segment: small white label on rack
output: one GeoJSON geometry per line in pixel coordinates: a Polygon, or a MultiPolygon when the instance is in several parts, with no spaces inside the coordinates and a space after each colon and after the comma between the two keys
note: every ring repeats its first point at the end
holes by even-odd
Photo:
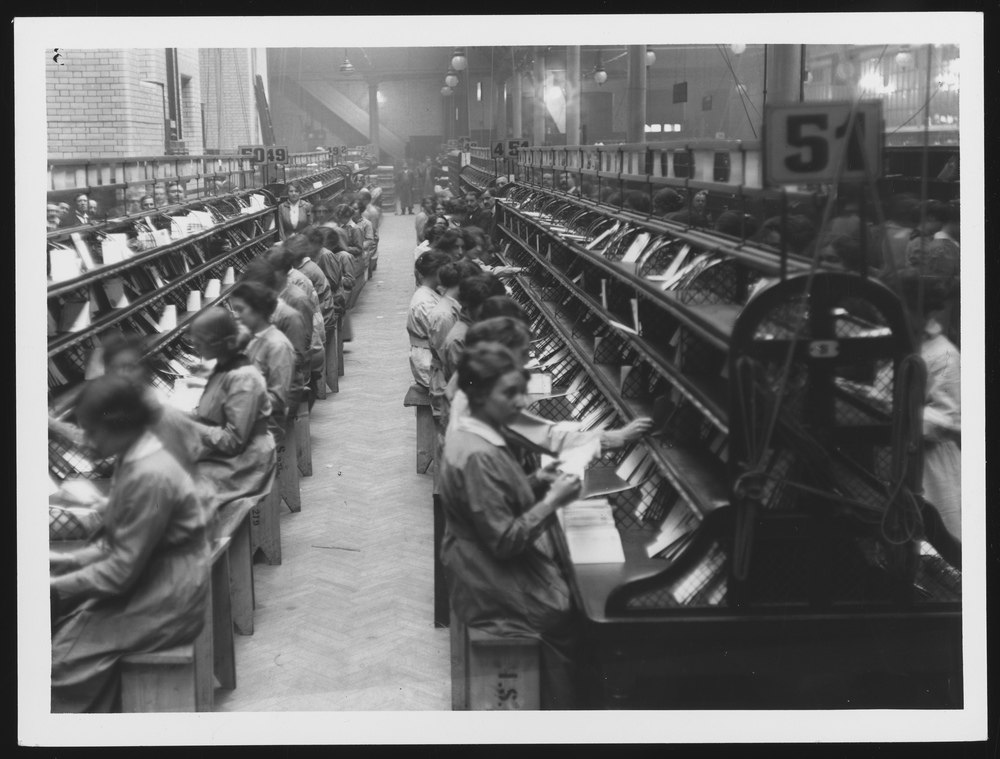
{"type": "Polygon", "coordinates": [[[839,343],[835,340],[815,340],[810,342],[809,347],[809,355],[814,358],[833,358],[839,356],[839,343]]]}
{"type": "Polygon", "coordinates": [[[602,308],[607,309],[607,291],[606,293],[607,285],[607,280],[602,278],[601,283],[601,300],[602,308]]]}

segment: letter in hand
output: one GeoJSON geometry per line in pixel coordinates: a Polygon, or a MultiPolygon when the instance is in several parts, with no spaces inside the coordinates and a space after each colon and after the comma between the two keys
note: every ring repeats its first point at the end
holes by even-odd
{"type": "Polygon", "coordinates": [[[535,476],[539,483],[549,484],[551,485],[556,479],[559,473],[559,461],[552,461],[545,466],[540,468],[536,471],[535,476]]]}

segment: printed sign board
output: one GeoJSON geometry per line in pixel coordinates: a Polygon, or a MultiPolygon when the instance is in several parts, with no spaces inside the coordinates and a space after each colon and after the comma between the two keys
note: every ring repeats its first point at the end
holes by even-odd
{"type": "Polygon", "coordinates": [[[865,181],[865,167],[876,178],[881,170],[882,125],[880,101],[860,101],[854,114],[852,134],[848,135],[852,106],[849,100],[771,105],[765,106],[764,155],[765,183],[770,184],[801,184],[835,182],[865,181]],[[838,166],[842,169],[838,177],[838,166]]]}
{"type": "Polygon", "coordinates": [[[288,158],[288,146],[243,145],[238,147],[239,155],[246,155],[251,157],[251,162],[255,164],[272,163],[277,163],[282,164],[287,162],[288,158]]]}

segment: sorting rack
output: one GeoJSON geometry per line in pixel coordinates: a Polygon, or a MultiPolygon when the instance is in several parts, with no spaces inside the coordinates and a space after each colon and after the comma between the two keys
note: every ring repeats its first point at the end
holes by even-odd
{"type": "MultiPolygon", "coordinates": [[[[78,230],[58,230],[48,235],[48,249],[62,248],[90,258],[83,273],[65,281],[50,282],[47,293],[49,339],[47,348],[50,414],[58,420],[68,415],[88,373],[88,363],[103,339],[114,333],[145,336],[144,357],[154,386],[168,397],[178,377],[186,376],[200,361],[187,336],[187,327],[198,311],[187,311],[189,292],[204,293],[209,280],[223,282],[230,267],[236,281],[250,262],[278,241],[275,211],[284,186],[273,186],[180,204],[143,215],[135,215],[78,230]],[[123,235],[133,255],[105,264],[102,249],[111,239],[108,235],[123,235]],[[212,225],[195,230],[178,228],[173,220],[193,211],[210,214],[212,225]],[[162,315],[167,305],[176,307],[176,326],[161,330],[162,315]],[[157,245],[152,230],[159,229],[164,244],[157,245]],[[172,230],[177,239],[166,237],[172,230]]],[[[50,428],[49,445],[50,472],[59,481],[69,476],[95,478],[108,477],[111,462],[91,460],[75,439],[50,428]]],[[[354,186],[354,166],[339,165],[298,178],[306,188],[302,195],[312,201],[333,198],[354,186]]],[[[227,304],[233,285],[225,284],[214,300],[202,299],[201,308],[227,304]]]]}
{"type": "MultiPolygon", "coordinates": [[[[573,566],[571,574],[585,634],[604,679],[597,698],[617,704],[606,685],[627,675],[625,704],[665,707],[672,703],[650,678],[659,663],[670,670],[680,652],[657,648],[656,637],[689,645],[702,635],[716,647],[704,655],[711,668],[726,672],[723,649],[746,633],[749,652],[771,646],[759,631],[783,635],[790,647],[804,645],[824,618],[851,646],[864,644],[860,629],[877,636],[902,629],[898,666],[929,670],[937,706],[961,701],[961,558],[945,535],[931,531],[935,511],[921,508],[924,530],[893,496],[901,488],[920,489],[910,450],[919,450],[919,429],[900,439],[893,431],[902,411],[903,361],[915,351],[897,297],[884,286],[826,263],[813,270],[811,262],[728,237],[630,214],[516,182],[497,205],[494,242],[504,263],[523,268],[509,289],[532,320],[535,355],[557,389],[534,408],[548,418],[616,427],[638,416],[654,417],[653,433],[626,449],[606,452],[594,466],[611,469],[634,487],[608,496],[627,557],[625,566],[573,566]],[[695,623],[686,634],[654,627],[681,621],[695,623]],[[775,398],[780,410],[770,439],[764,440],[775,398]],[[841,358],[823,361],[830,346],[841,358]]],[[[753,659],[775,677],[774,703],[788,709],[796,675],[771,660],[753,659]]],[[[831,661],[846,651],[835,636],[813,647],[831,661]]],[[[894,691],[878,705],[911,703],[894,691]]],[[[811,653],[805,669],[823,666],[811,653]]],[[[704,695],[706,705],[718,705],[715,693],[704,695]]]]}

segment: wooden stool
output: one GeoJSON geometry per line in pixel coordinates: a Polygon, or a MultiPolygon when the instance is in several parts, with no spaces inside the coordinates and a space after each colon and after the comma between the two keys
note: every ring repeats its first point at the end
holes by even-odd
{"type": "Polygon", "coordinates": [[[280,525],[279,518],[281,500],[280,485],[276,476],[268,493],[251,511],[251,558],[260,550],[270,565],[281,565],[280,525]]]}
{"type": "Polygon", "coordinates": [[[301,512],[301,501],[299,479],[297,433],[296,417],[289,417],[286,422],[284,438],[278,446],[277,453],[277,475],[281,500],[287,505],[291,512],[296,513],[301,512]]]}
{"type": "Polygon", "coordinates": [[[310,412],[307,403],[301,403],[295,421],[295,425],[297,452],[297,462],[299,475],[305,477],[312,476],[313,470],[311,447],[310,412]]]}
{"type": "Polygon", "coordinates": [[[252,635],[254,631],[253,622],[253,611],[255,607],[252,559],[251,530],[251,511],[260,498],[242,498],[224,505],[219,509],[219,537],[226,537],[230,538],[229,549],[230,594],[233,624],[237,633],[244,635],[252,635]]]}
{"type": "Polygon", "coordinates": [[[127,713],[148,712],[197,712],[195,658],[194,647],[192,643],[156,652],[128,655],[121,660],[122,711],[127,713]]]}
{"type": "Polygon", "coordinates": [[[421,386],[414,384],[408,390],[403,402],[404,407],[412,406],[416,407],[416,473],[427,473],[433,461],[436,442],[436,427],[431,409],[429,392],[421,386]]]}
{"type": "Polygon", "coordinates": [[[327,365],[325,345],[324,346],[319,368],[320,374],[315,386],[315,395],[317,400],[324,400],[327,394],[326,363],[327,365]]]}
{"type": "Polygon", "coordinates": [[[122,707],[124,712],[209,712],[213,710],[215,681],[217,676],[221,687],[235,688],[235,657],[229,587],[228,554],[229,538],[222,538],[213,545],[210,558],[211,572],[203,628],[194,642],[159,651],[126,655],[121,661],[122,707]]]}
{"type": "MultiPolygon", "coordinates": [[[[201,638],[206,638],[211,647],[210,652],[211,670],[220,687],[230,689],[236,688],[235,644],[232,611],[229,554],[230,538],[226,537],[217,540],[212,552],[212,571],[205,627],[195,644],[196,658],[201,638]]],[[[214,704],[214,685],[212,677],[201,677],[198,681],[198,689],[203,700],[207,699],[207,711],[211,711],[214,704]]],[[[206,643],[200,643],[204,648],[206,643]]]]}
{"type": "Polygon", "coordinates": [[[540,658],[539,641],[531,638],[499,637],[474,628],[467,628],[452,611],[450,629],[452,688],[452,710],[540,710],[540,658]]]}
{"type": "Polygon", "coordinates": [[[338,357],[341,350],[340,333],[341,333],[340,324],[342,317],[338,316],[334,327],[330,333],[325,348],[326,354],[325,369],[324,367],[326,385],[332,393],[339,392],[339,377],[343,374],[340,370],[339,357],[338,357]]]}

